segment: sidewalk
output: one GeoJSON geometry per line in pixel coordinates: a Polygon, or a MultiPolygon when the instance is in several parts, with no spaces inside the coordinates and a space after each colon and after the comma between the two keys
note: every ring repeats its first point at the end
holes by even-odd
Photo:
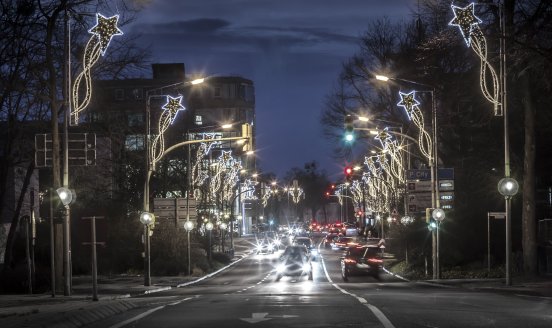
{"type": "Polygon", "coordinates": [[[34,294],[0,295],[0,324],[1,328],[20,327],[80,327],[139,306],[131,299],[134,297],[168,290],[189,285],[208,278],[232,266],[240,261],[250,253],[250,247],[246,237],[235,241],[235,256],[230,264],[216,271],[203,276],[175,276],[151,277],[152,286],[144,286],[144,276],[138,275],[98,276],[98,302],[92,301],[92,276],[74,276],[72,280],[72,296],[66,296],[60,293],[53,298],[50,293],[42,294],[34,294]]]}
{"type": "Polygon", "coordinates": [[[507,294],[542,297],[550,298],[552,301],[552,277],[538,277],[530,279],[519,277],[513,277],[511,286],[507,286],[505,283],[505,279],[450,279],[428,280],[423,282],[445,286],[463,288],[473,290],[495,292],[507,294]]]}

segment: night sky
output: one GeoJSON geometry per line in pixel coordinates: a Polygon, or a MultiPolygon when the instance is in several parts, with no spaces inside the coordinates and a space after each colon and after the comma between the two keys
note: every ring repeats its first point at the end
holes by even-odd
{"type": "Polygon", "coordinates": [[[153,62],[162,63],[184,62],[186,66],[187,75],[237,75],[253,80],[256,90],[257,145],[256,153],[263,172],[273,172],[282,177],[291,167],[301,167],[308,161],[316,160],[332,179],[342,174],[340,164],[331,158],[332,144],[323,137],[320,117],[326,96],[330,93],[341,69],[342,63],[358,51],[358,38],[366,29],[370,21],[385,16],[395,21],[410,19],[417,0],[151,0],[144,1],[145,7],[138,20],[124,32],[141,32],[140,45],[152,49],[153,62]]]}

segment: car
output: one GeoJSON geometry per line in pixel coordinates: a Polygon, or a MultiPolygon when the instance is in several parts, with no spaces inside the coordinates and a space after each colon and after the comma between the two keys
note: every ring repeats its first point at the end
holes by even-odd
{"type": "Polygon", "coordinates": [[[311,238],[307,237],[296,237],[293,241],[294,246],[295,245],[301,245],[305,246],[308,250],[312,259],[312,260],[316,260],[318,253],[316,247],[311,238]]]}
{"type": "Polygon", "coordinates": [[[383,269],[383,261],[381,258],[380,247],[364,245],[362,246],[354,246],[348,247],[344,255],[341,259],[341,272],[342,278],[346,283],[351,275],[369,275],[378,280],[381,280],[380,275],[383,269]]]}
{"type": "Polygon", "coordinates": [[[287,276],[296,276],[300,277],[304,275],[308,276],[308,280],[313,280],[312,263],[306,247],[301,245],[293,245],[291,246],[287,246],[282,255],[279,259],[279,261],[276,267],[276,281],[279,281],[282,277],[287,276]]]}
{"type": "Polygon", "coordinates": [[[257,254],[272,254],[276,251],[276,246],[267,238],[263,238],[265,239],[261,239],[257,240],[256,251],[257,254]]]}
{"type": "Polygon", "coordinates": [[[323,241],[325,249],[326,248],[330,248],[332,247],[332,243],[339,237],[339,235],[335,233],[331,233],[326,235],[323,241]]]}
{"type": "Polygon", "coordinates": [[[335,241],[331,244],[331,248],[335,250],[336,249],[341,249],[343,250],[350,246],[357,245],[352,237],[341,236],[334,240],[335,241]]]}

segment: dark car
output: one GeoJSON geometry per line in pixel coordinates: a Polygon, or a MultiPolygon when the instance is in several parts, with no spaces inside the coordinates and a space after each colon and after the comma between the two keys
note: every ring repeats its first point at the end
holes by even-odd
{"type": "Polygon", "coordinates": [[[357,245],[352,237],[349,237],[341,236],[336,239],[335,239],[333,243],[331,243],[331,248],[334,249],[347,249],[347,247],[353,246],[357,245]]]}
{"type": "Polygon", "coordinates": [[[305,246],[294,245],[296,246],[287,246],[282,255],[278,264],[276,268],[276,281],[278,281],[284,276],[298,276],[307,275],[308,280],[313,280],[312,264],[310,258],[308,251],[305,246]]]}
{"type": "Polygon", "coordinates": [[[343,280],[348,281],[349,276],[358,275],[369,275],[379,280],[380,280],[380,275],[383,269],[383,262],[380,255],[380,249],[376,246],[368,246],[357,246],[349,247],[341,259],[341,272],[343,280]]]}
{"type": "Polygon", "coordinates": [[[331,234],[327,234],[324,239],[323,241],[325,249],[326,248],[330,248],[332,247],[332,243],[340,236],[337,234],[333,233],[331,234]]]}
{"type": "Polygon", "coordinates": [[[296,237],[293,241],[293,245],[301,245],[305,246],[308,250],[311,256],[312,260],[316,260],[318,253],[318,252],[311,238],[307,237],[296,237]]]}

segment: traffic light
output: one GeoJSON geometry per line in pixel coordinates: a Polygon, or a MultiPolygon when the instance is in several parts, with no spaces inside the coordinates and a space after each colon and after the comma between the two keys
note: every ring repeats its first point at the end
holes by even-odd
{"type": "Polygon", "coordinates": [[[244,153],[251,151],[253,149],[252,144],[252,137],[253,133],[252,130],[252,126],[248,123],[244,123],[246,124],[242,124],[242,136],[243,138],[247,138],[242,149],[244,153]]]}
{"type": "Polygon", "coordinates": [[[352,176],[353,170],[353,168],[349,166],[347,166],[346,168],[345,166],[344,172],[346,180],[346,181],[350,181],[352,176]]]}
{"type": "Polygon", "coordinates": [[[426,208],[426,223],[429,231],[434,231],[437,227],[437,223],[433,217],[432,216],[433,208],[426,208]]]}
{"type": "Polygon", "coordinates": [[[353,123],[354,119],[352,115],[348,114],[347,114],[344,119],[344,125],[345,133],[344,137],[346,142],[353,142],[355,138],[354,134],[354,130],[353,123]]]}

